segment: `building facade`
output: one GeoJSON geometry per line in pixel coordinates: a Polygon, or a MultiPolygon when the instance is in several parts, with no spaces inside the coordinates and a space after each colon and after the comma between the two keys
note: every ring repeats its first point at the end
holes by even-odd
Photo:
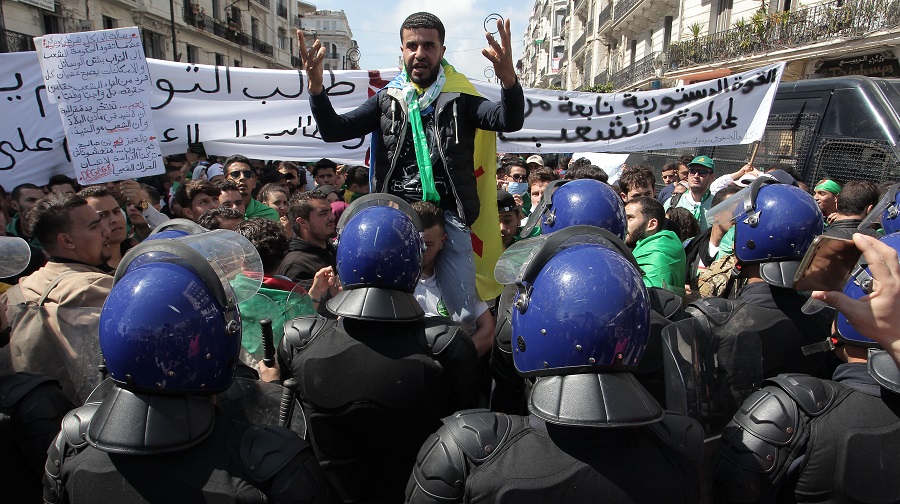
{"type": "Polygon", "coordinates": [[[712,79],[780,61],[787,61],[784,81],[844,75],[900,77],[900,0],[830,0],[801,2],[797,0],[571,0],[562,3],[565,7],[561,64],[551,78],[546,77],[552,69],[536,54],[544,33],[541,28],[558,22],[558,5],[552,0],[536,0],[525,38],[525,55],[520,62],[520,74],[527,85],[546,87],[555,83],[564,89],[577,90],[608,83],[614,90],[648,89],[680,85],[712,79]]]}
{"type": "Polygon", "coordinates": [[[359,59],[360,55],[358,46],[352,35],[348,20],[343,10],[338,11],[332,10],[316,10],[305,14],[301,19],[301,27],[307,40],[319,39],[326,51],[323,66],[327,70],[359,69],[359,59]]]}
{"type": "MultiPolygon", "coordinates": [[[[350,45],[356,47],[343,11],[318,11],[313,4],[290,0],[18,0],[0,0],[0,52],[34,51],[32,37],[50,33],[75,32],[133,26],[139,26],[147,57],[188,63],[282,69],[299,67],[295,30],[311,25],[303,16],[309,16],[313,24],[320,18],[344,19],[339,31],[331,26],[319,32],[324,36],[334,34],[333,51],[346,57],[350,45]]],[[[332,68],[342,68],[332,58],[329,62],[332,68]]]]}

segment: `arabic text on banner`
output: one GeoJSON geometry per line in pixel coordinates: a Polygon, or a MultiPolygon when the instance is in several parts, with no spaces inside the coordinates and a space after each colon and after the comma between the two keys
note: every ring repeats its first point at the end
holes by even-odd
{"type": "MultiPolygon", "coordinates": [[[[526,123],[521,131],[498,135],[498,152],[628,152],[683,147],[744,144],[761,139],[784,64],[780,63],[690,86],[652,91],[602,94],[525,89],[526,123]]],[[[309,109],[305,74],[299,71],[238,68],[197,65],[149,59],[150,115],[141,118],[156,126],[159,146],[163,154],[185,153],[191,143],[202,142],[207,153],[224,156],[239,153],[252,158],[314,161],[326,157],[341,163],[365,164],[369,139],[361,138],[339,143],[323,143],[309,109]]],[[[76,159],[75,166],[66,158],[62,123],[54,117],[57,105],[48,102],[35,53],[0,54],[0,100],[10,108],[7,121],[0,122],[0,181],[7,189],[24,182],[45,184],[50,176],[59,172],[71,176],[82,168],[76,159]]],[[[351,110],[372,96],[397,74],[397,69],[369,71],[325,71],[325,89],[338,113],[351,110]]],[[[500,86],[473,80],[477,90],[491,100],[499,100],[500,86]]],[[[82,114],[63,108],[64,113],[82,114]]]]}

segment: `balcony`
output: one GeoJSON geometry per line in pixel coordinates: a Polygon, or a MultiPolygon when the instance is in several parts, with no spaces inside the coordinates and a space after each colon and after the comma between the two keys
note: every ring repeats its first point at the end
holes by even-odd
{"type": "Polygon", "coordinates": [[[573,11],[573,15],[578,17],[583,20],[586,19],[588,13],[588,9],[590,2],[587,0],[575,0],[574,5],[573,11]]]}
{"type": "Polygon", "coordinates": [[[740,21],[731,29],[690,40],[670,44],[668,52],[669,66],[674,69],[680,69],[707,64],[738,60],[753,56],[825,42],[830,40],[860,38],[874,32],[900,28],[900,0],[836,0],[831,2],[789,12],[777,12],[767,16],[756,15],[749,21],[740,21]]]}
{"type": "Polygon", "coordinates": [[[655,62],[660,52],[653,52],[636,61],[633,65],[630,65],[613,73],[611,81],[615,89],[620,90],[627,90],[632,88],[637,84],[645,79],[654,78],[656,74],[655,62]]]}
{"type": "Polygon", "coordinates": [[[276,12],[277,16],[282,17],[280,18],[288,19],[288,11],[286,5],[279,3],[276,8],[276,12]]]}
{"type": "Polygon", "coordinates": [[[302,20],[303,18],[299,16],[295,16],[292,23],[294,28],[298,29],[298,30],[303,28],[302,24],[302,20]]]}
{"type": "Polygon", "coordinates": [[[605,70],[594,77],[593,84],[594,86],[603,85],[610,81],[609,75],[608,71],[605,70]]]}
{"type": "Polygon", "coordinates": [[[577,56],[579,52],[585,45],[586,38],[587,32],[585,32],[573,43],[571,53],[573,56],[573,58],[577,56]]]}
{"type": "Polygon", "coordinates": [[[273,57],[274,53],[274,47],[263,41],[242,32],[239,23],[229,22],[227,24],[208,16],[201,11],[195,12],[190,6],[190,4],[186,4],[183,13],[183,19],[186,24],[203,31],[241,46],[245,47],[249,47],[252,51],[265,56],[273,57]]]}
{"type": "Polygon", "coordinates": [[[617,21],[621,19],[634,8],[634,7],[643,0],[622,0],[616,2],[614,8],[614,16],[617,21]]]}
{"type": "Polygon", "coordinates": [[[602,9],[598,17],[598,24],[597,22],[598,29],[602,29],[606,23],[612,20],[612,4],[608,4],[607,6],[602,9]]]}
{"type": "Polygon", "coordinates": [[[270,9],[270,1],[268,0],[251,0],[254,2],[268,9],[270,9]]]}
{"type": "Polygon", "coordinates": [[[8,30],[0,30],[0,53],[24,52],[36,50],[35,49],[32,36],[8,30]]]}

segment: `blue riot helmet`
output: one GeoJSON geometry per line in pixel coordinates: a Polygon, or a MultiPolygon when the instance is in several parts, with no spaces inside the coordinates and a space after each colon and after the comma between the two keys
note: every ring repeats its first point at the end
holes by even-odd
{"type": "MultiPolygon", "coordinates": [[[[873,340],[862,335],[852,326],[843,313],[838,312],[836,320],[836,336],[838,340],[846,344],[871,348],[880,348],[880,344],[873,340]]],[[[857,265],[843,290],[844,294],[853,299],[857,300],[872,293],[873,281],[868,268],[857,265]]],[[[893,233],[880,238],[880,241],[900,252],[900,233],[893,233]]]]}
{"type": "Polygon", "coordinates": [[[648,294],[638,269],[620,239],[605,230],[582,225],[540,237],[543,241],[519,269],[516,280],[518,291],[512,313],[514,363],[521,375],[528,376],[561,375],[635,370],[646,348],[650,329],[650,308],[648,294]]]}
{"type": "Polygon", "coordinates": [[[797,187],[780,183],[776,180],[768,177],[758,177],[747,190],[733,196],[741,199],[734,208],[735,234],[734,250],[738,260],[745,264],[760,263],[760,276],[768,283],[775,286],[790,288],[802,258],[816,236],[822,235],[823,229],[822,215],[813,197],[797,187]]]}
{"type": "Polygon", "coordinates": [[[120,387],[135,392],[162,394],[207,395],[224,391],[232,382],[241,347],[240,318],[237,303],[254,294],[262,279],[262,265],[255,248],[239,234],[225,229],[197,234],[146,241],[126,253],[116,272],[114,285],[101,311],[99,341],[111,379],[120,387]]]}
{"type": "Polygon", "coordinates": [[[157,226],[145,240],[151,240],[169,238],[176,238],[184,236],[202,233],[208,230],[191,220],[180,218],[171,219],[157,226]]]}
{"type": "Polygon", "coordinates": [[[344,290],[326,303],[332,313],[356,319],[378,321],[409,321],[423,319],[424,313],[413,294],[421,274],[424,245],[420,220],[410,205],[397,197],[379,193],[361,197],[353,202],[343,213],[338,225],[336,264],[338,274],[344,290]]]}
{"type": "Polygon", "coordinates": [[[900,183],[891,185],[879,202],[866,217],[859,226],[859,229],[871,229],[875,223],[880,223],[886,235],[895,233],[900,231],[900,183]]]}
{"type": "Polygon", "coordinates": [[[624,239],[627,230],[624,204],[621,197],[608,184],[592,179],[577,179],[559,186],[549,194],[549,201],[541,221],[541,233],[546,234],[574,225],[587,225],[603,228],[624,239]]]}

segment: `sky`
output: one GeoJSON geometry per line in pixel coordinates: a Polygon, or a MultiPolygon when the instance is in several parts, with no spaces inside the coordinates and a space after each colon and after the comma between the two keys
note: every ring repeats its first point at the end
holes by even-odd
{"type": "MultiPolygon", "coordinates": [[[[534,0],[494,0],[490,2],[471,0],[401,0],[394,2],[374,2],[370,0],[307,0],[321,10],[344,10],[354,38],[358,42],[361,53],[360,68],[367,69],[397,68],[400,51],[399,27],[408,15],[420,11],[430,12],[441,18],[446,30],[445,57],[457,70],[474,80],[486,80],[494,75],[492,65],[480,52],[487,46],[484,23],[485,18],[492,14],[498,14],[511,22],[513,57],[514,64],[522,56],[528,19],[534,4],[534,0]],[[490,69],[485,77],[485,68],[490,69]]],[[[489,25],[492,31],[496,30],[495,22],[489,25]]]]}

